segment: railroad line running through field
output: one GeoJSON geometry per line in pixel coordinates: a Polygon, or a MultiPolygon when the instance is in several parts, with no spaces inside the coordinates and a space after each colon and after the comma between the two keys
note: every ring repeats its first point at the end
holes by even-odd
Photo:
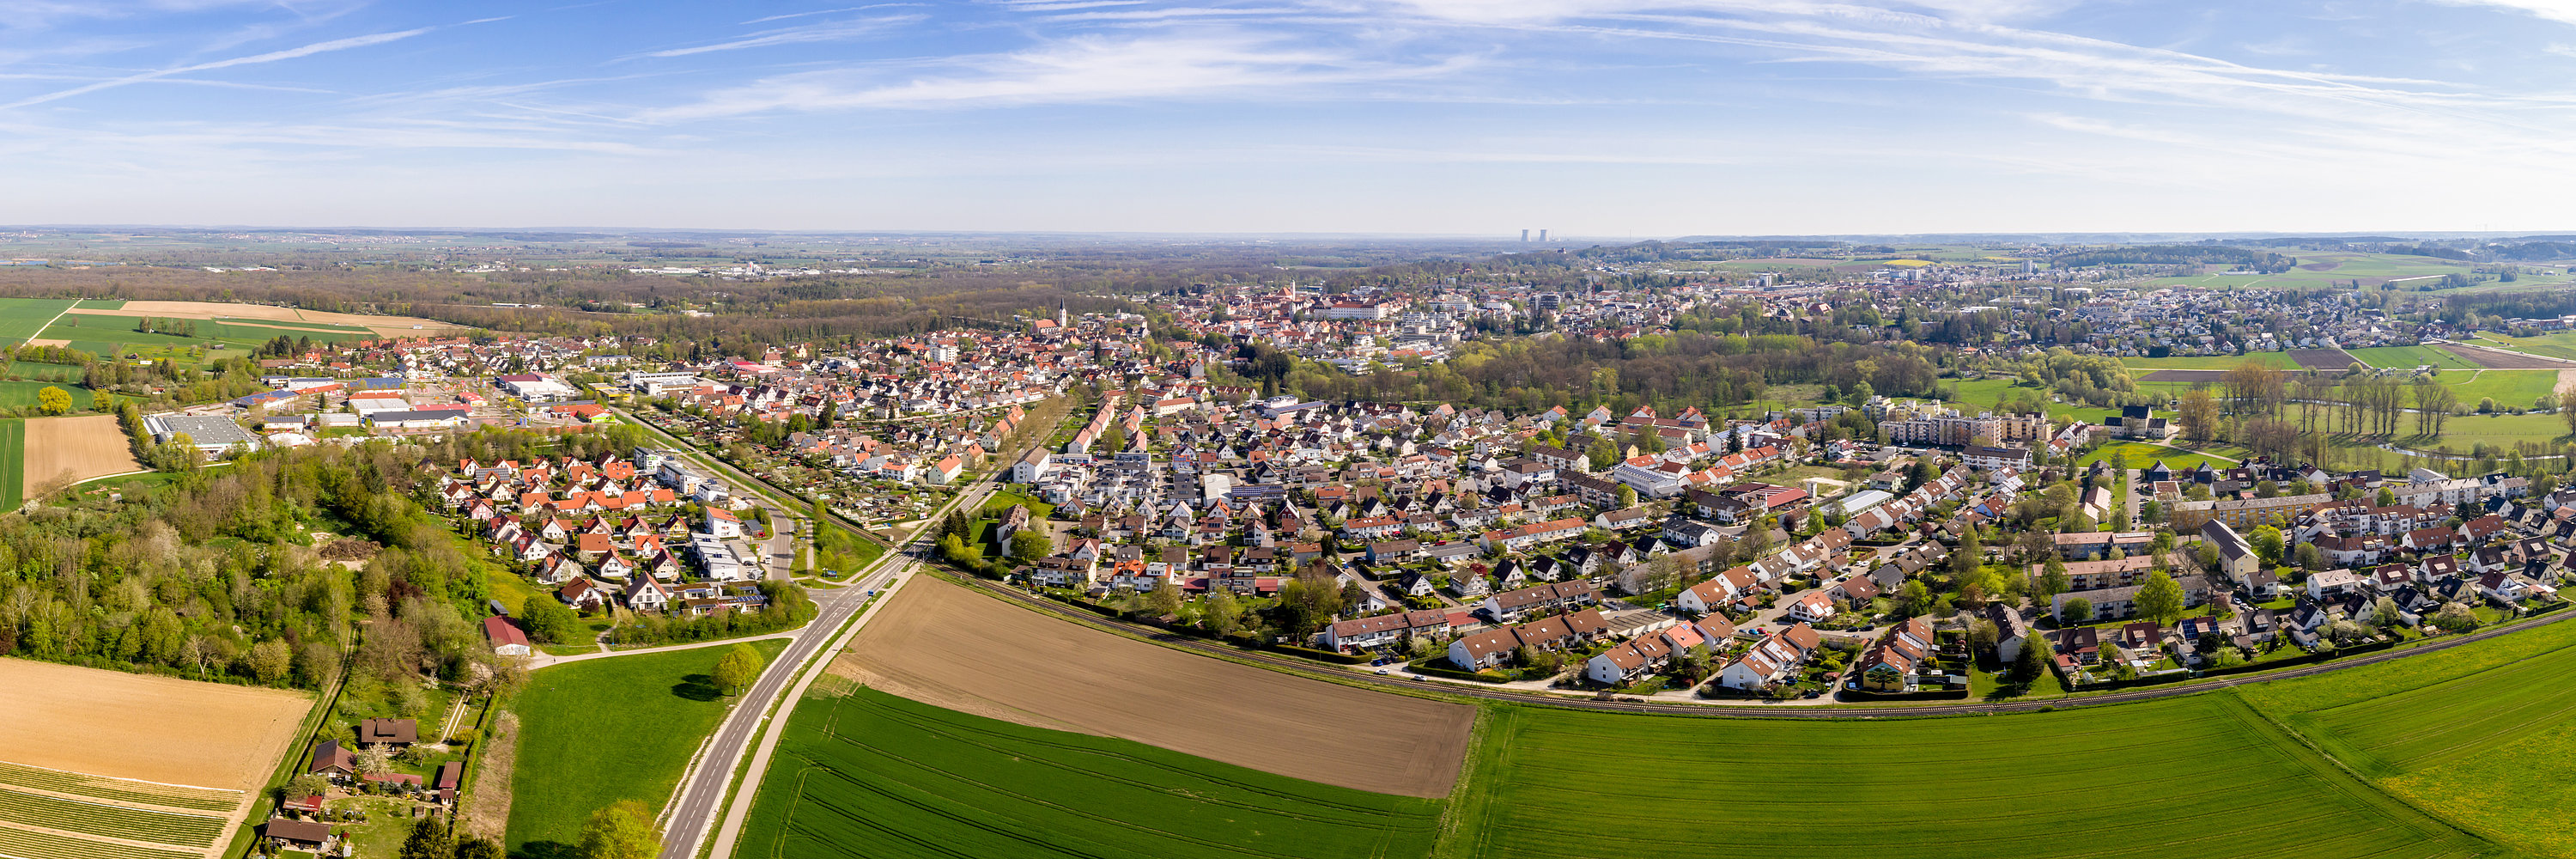
{"type": "Polygon", "coordinates": [[[2403,650],[2382,651],[2348,659],[2252,675],[2133,690],[2086,697],[1944,705],[1839,705],[1834,707],[1690,704],[1666,702],[1583,699],[1447,683],[1437,685],[1369,674],[1333,672],[1302,660],[1230,647],[1136,623],[1091,614],[978,576],[956,576],[994,595],[1067,620],[1102,627],[1167,646],[1245,662],[1296,675],[1403,690],[1415,690],[1504,702],[1597,711],[1712,717],[1824,719],[1864,719],[1997,714],[2134,702],[2207,692],[2235,686],[2312,676],[2451,648],[2576,617],[2576,611],[2562,612],[2534,621],[2458,635],[2403,650]]]}

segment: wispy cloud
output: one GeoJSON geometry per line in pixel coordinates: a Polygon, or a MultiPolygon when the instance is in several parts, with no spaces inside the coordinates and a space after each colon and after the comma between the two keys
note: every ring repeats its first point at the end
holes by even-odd
{"type": "Polygon", "coordinates": [[[2576,0],[2434,0],[2438,2],[2451,5],[2488,7],[2521,12],[2564,23],[2576,24],[2576,0]]]}
{"type": "Polygon", "coordinates": [[[878,34],[893,28],[925,20],[927,15],[907,14],[872,17],[769,30],[718,43],[653,51],[642,56],[666,58],[717,52],[788,45],[839,41],[878,34]]]}
{"type": "Polygon", "coordinates": [[[424,28],[343,38],[313,43],[293,48],[240,57],[144,72],[43,94],[0,105],[0,110],[20,108],[114,88],[179,75],[241,66],[275,62],[388,43],[430,32],[433,28],[424,28]]]}
{"type": "Polygon", "coordinates": [[[1460,56],[1413,64],[1363,60],[1341,51],[1293,44],[1247,33],[1227,32],[1118,39],[1086,34],[1023,51],[957,58],[944,63],[955,70],[890,82],[885,72],[851,69],[796,73],[714,92],[697,103],[644,112],[643,119],[668,122],[783,111],[823,111],[861,109],[927,109],[1200,97],[1258,91],[1285,93],[1319,86],[1442,75],[1473,64],[1460,56]]]}
{"type": "Polygon", "coordinates": [[[917,7],[925,4],[910,2],[884,3],[772,15],[739,22],[744,26],[798,18],[897,7],[917,7]]]}

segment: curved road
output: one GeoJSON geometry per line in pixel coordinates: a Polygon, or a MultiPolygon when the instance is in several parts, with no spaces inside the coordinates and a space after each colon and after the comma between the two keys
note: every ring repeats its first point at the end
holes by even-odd
{"type": "Polygon", "coordinates": [[[1235,660],[1256,662],[1275,670],[1410,690],[1423,690],[1489,700],[1586,710],[1721,717],[1825,719],[1871,719],[1895,717],[1993,714],[2123,703],[2205,692],[2227,687],[2317,675],[2437,651],[2576,617],[2576,610],[2563,611],[2529,623],[2492,628],[2412,647],[2260,674],[2144,688],[2078,698],[1947,705],[1844,705],[1834,708],[1751,705],[1710,705],[1611,699],[1583,699],[1447,683],[1431,686],[1424,682],[1369,674],[1328,671],[1315,663],[1254,651],[1242,650],[1140,624],[1095,615],[985,579],[963,577],[985,591],[1059,617],[1116,630],[1171,646],[1235,660]]]}

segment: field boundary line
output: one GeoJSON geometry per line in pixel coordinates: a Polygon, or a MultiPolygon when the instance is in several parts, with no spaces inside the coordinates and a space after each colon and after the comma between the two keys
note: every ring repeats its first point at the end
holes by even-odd
{"type": "Polygon", "coordinates": [[[83,841],[132,849],[158,850],[183,855],[211,856],[225,839],[217,838],[219,843],[211,846],[193,846],[178,843],[149,841],[55,828],[27,822],[13,820],[0,822],[0,826],[24,832],[79,842],[83,841]]]}
{"type": "Polygon", "coordinates": [[[102,775],[10,761],[6,761],[7,765],[17,767],[59,773],[87,778],[92,778],[113,781],[210,791],[233,794],[246,794],[250,792],[241,789],[213,787],[171,782],[164,782],[124,777],[102,775]]]}
{"type": "Polygon", "coordinates": [[[44,331],[51,328],[73,309],[78,307],[80,300],[74,300],[54,317],[37,329],[36,333],[28,338],[23,339],[19,345],[23,346],[35,339],[41,339],[44,331]]]}
{"type": "Polygon", "coordinates": [[[2451,834],[2473,837],[2493,847],[2509,848],[2510,842],[2417,805],[2411,801],[2385,790],[2341,759],[2321,747],[2311,738],[2279,722],[2230,688],[2224,695],[2217,696],[2225,707],[2272,737],[2274,746],[2299,757],[2322,761],[2330,766],[2344,792],[2363,799],[2368,804],[2401,808],[2415,816],[2449,830],[2451,834]],[[2282,737],[2289,739],[2287,743],[2279,742],[2282,737]],[[2375,797],[2379,802],[2367,801],[2375,797]]]}

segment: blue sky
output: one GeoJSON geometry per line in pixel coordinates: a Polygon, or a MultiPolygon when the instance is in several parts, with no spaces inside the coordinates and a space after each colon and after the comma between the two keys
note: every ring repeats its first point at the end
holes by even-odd
{"type": "Polygon", "coordinates": [[[61,223],[1514,234],[1543,226],[1570,237],[2017,230],[2576,230],[2565,203],[2576,181],[2576,0],[2117,2],[1994,0],[1852,3],[1793,0],[1351,0],[684,3],[613,0],[575,4],[0,0],[0,223],[61,223]]]}

